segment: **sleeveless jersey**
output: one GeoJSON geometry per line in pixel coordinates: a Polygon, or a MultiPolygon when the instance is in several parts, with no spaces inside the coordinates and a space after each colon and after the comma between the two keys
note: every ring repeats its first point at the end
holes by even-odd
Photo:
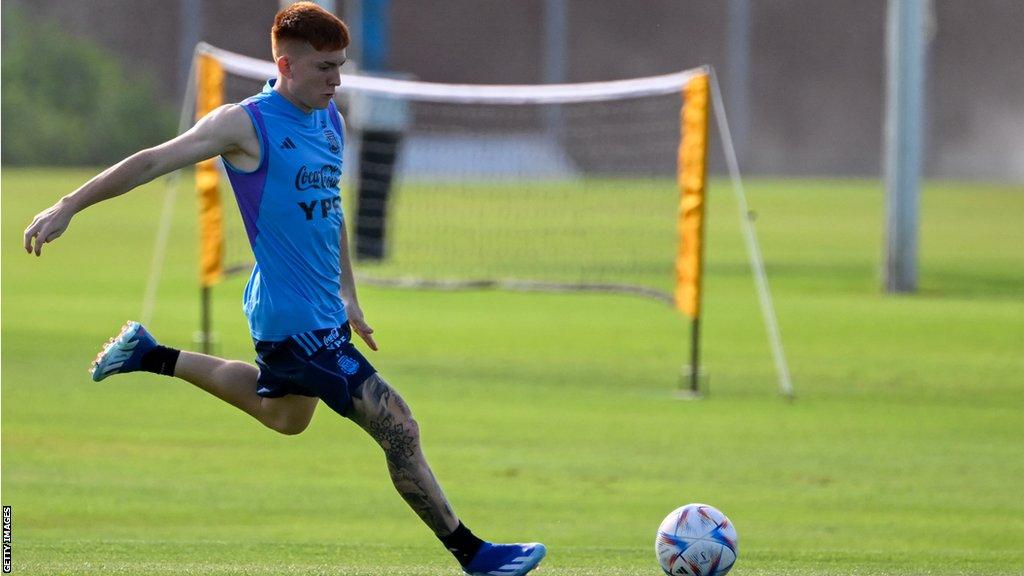
{"type": "Polygon", "coordinates": [[[340,236],[343,217],[339,185],[342,172],[344,133],[333,100],[326,109],[305,113],[272,88],[277,80],[270,80],[260,93],[240,103],[249,115],[258,136],[260,145],[260,165],[251,172],[241,171],[223,159],[255,258],[255,265],[243,295],[243,306],[254,339],[264,341],[282,340],[292,335],[318,329],[339,327],[345,324],[347,316],[340,294],[340,236]]]}

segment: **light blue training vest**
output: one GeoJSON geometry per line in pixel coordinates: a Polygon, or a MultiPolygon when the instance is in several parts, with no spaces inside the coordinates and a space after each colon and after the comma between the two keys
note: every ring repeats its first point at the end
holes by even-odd
{"type": "Polygon", "coordinates": [[[334,102],[330,102],[328,108],[305,113],[272,88],[276,80],[270,80],[261,92],[240,103],[249,115],[260,140],[260,165],[252,172],[243,172],[223,159],[256,261],[244,293],[243,306],[254,339],[264,341],[282,340],[292,335],[318,329],[342,326],[348,319],[340,294],[340,235],[343,218],[340,193],[344,144],[344,133],[334,102]]]}

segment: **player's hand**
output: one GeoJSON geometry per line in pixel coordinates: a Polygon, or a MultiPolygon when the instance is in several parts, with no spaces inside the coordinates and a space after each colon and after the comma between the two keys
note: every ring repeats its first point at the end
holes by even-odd
{"type": "Polygon", "coordinates": [[[374,331],[365,321],[363,313],[358,305],[350,305],[346,307],[348,319],[351,328],[373,351],[377,351],[378,347],[372,335],[374,331]]]}
{"type": "Polygon", "coordinates": [[[51,242],[61,236],[69,225],[74,212],[61,202],[57,203],[36,215],[32,222],[24,233],[24,246],[28,254],[33,252],[40,257],[43,243],[51,242]]]}

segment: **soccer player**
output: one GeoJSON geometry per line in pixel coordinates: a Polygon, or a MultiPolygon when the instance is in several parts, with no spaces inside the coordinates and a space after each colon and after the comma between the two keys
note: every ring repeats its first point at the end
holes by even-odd
{"type": "Polygon", "coordinates": [[[183,134],[163,144],[139,152],[114,165],[36,216],[24,233],[24,249],[40,256],[43,245],[61,237],[76,213],[96,203],[113,198],[169,172],[218,155],[223,158],[257,263],[244,292],[244,308],[255,344],[257,366],[162,346],[138,322],[129,322],[99,353],[91,369],[94,381],[125,372],[145,371],[181,378],[248,413],[264,425],[283,434],[298,434],[306,428],[319,401],[363,428],[382,447],[394,487],[460,563],[466,574],[520,576],[534,569],[546,553],[544,544],[494,544],[480,540],[458,519],[421,452],[419,428],[405,402],[351,343],[352,331],[373,351],[378,347],[357,299],[339,190],[345,133],[344,122],[332,101],[350,38],[344,22],[311,2],[299,2],[278,12],[270,35],[278,73],[257,96],[216,109],[183,134]]]}

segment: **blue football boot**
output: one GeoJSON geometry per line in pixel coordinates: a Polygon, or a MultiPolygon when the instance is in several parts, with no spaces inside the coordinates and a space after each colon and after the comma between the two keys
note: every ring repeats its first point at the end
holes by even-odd
{"type": "Polygon", "coordinates": [[[124,326],[116,337],[109,340],[93,362],[90,372],[93,380],[98,382],[110,375],[140,370],[141,358],[148,352],[157,346],[157,342],[139,322],[129,321],[124,326]]]}
{"type": "Polygon", "coordinates": [[[535,568],[546,555],[546,547],[540,543],[518,544],[493,544],[485,541],[470,563],[463,568],[466,573],[471,576],[523,576],[535,568]]]}

